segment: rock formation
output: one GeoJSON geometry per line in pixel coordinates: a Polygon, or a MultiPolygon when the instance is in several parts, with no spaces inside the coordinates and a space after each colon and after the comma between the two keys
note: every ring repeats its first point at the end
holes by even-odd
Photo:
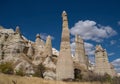
{"type": "Polygon", "coordinates": [[[27,54],[27,56],[32,59],[34,54],[34,51],[32,46],[30,44],[27,54]]]}
{"type": "Polygon", "coordinates": [[[43,75],[44,77],[44,79],[55,80],[56,76],[55,69],[56,71],[56,66],[54,62],[52,60],[52,47],[51,38],[49,35],[46,40],[46,42],[44,50],[42,57],[44,62],[42,63],[46,69],[43,75]]]}
{"type": "Polygon", "coordinates": [[[63,21],[62,28],[63,26],[62,31],[62,36],[61,40],[60,53],[59,54],[57,63],[56,68],[56,79],[59,80],[74,79],[74,69],[73,62],[71,54],[70,41],[70,37],[69,33],[68,24],[67,15],[65,11],[63,11],[62,16],[63,21]]]}
{"type": "Polygon", "coordinates": [[[22,34],[21,33],[19,27],[20,26],[17,26],[15,32],[16,33],[22,34]]]}
{"type": "Polygon", "coordinates": [[[42,63],[42,58],[41,58],[43,54],[45,45],[44,44],[44,43],[41,39],[39,33],[38,35],[37,33],[35,42],[33,46],[34,50],[34,53],[33,64],[38,65],[41,63],[42,63]]]}
{"type": "Polygon", "coordinates": [[[1,46],[0,51],[3,53],[0,53],[0,58],[1,56],[0,63],[3,62],[12,62],[14,66],[14,72],[15,72],[21,68],[21,67],[23,68],[25,73],[27,74],[28,73],[30,74],[34,72],[33,68],[30,62],[30,61],[24,53],[24,50],[26,46],[27,45],[19,32],[15,33],[17,32],[15,32],[11,29],[6,29],[4,28],[0,30],[0,37],[1,35],[0,40],[0,44],[1,46]]]}
{"type": "MultiPolygon", "coordinates": [[[[45,69],[42,75],[43,75],[44,79],[55,80],[70,80],[74,79],[74,74],[78,73],[78,74],[82,75],[82,78],[84,78],[88,76],[88,72],[89,72],[87,67],[88,65],[88,60],[86,55],[85,54],[84,42],[82,38],[80,36],[76,35],[75,42],[76,44],[75,55],[72,59],[70,43],[70,35],[68,26],[68,22],[67,15],[65,11],[63,11],[62,16],[63,23],[62,26],[62,32],[61,39],[60,52],[53,48],[52,47],[51,37],[49,36],[47,37],[46,44],[44,42],[38,33],[36,36],[36,38],[35,42],[29,40],[23,36],[21,32],[19,27],[17,26],[15,31],[12,29],[7,29],[0,26],[0,64],[3,62],[11,62],[13,63],[14,73],[22,69],[25,74],[28,75],[32,75],[37,71],[37,67],[42,64],[45,69]],[[79,74],[78,72],[79,70],[79,74]]],[[[105,50],[99,45],[97,46],[96,47],[95,56],[95,60],[96,64],[95,67],[92,65],[89,64],[91,70],[100,75],[104,75],[106,73],[110,74],[111,76],[115,76],[115,74],[116,74],[113,66],[109,63],[106,50],[105,50]]]]}
{"type": "Polygon", "coordinates": [[[51,38],[52,37],[48,36],[46,42],[44,50],[43,57],[45,57],[52,56],[52,49],[51,38]]]}
{"type": "Polygon", "coordinates": [[[80,64],[82,65],[80,66],[83,66],[86,70],[87,68],[87,56],[85,54],[84,42],[82,38],[78,35],[75,36],[75,41],[76,45],[75,52],[74,61],[80,64]]]}
{"type": "Polygon", "coordinates": [[[108,56],[106,50],[102,48],[102,46],[101,45],[97,45],[96,47],[95,56],[95,69],[94,70],[96,74],[103,75],[106,73],[112,76],[115,76],[115,73],[113,73],[113,69],[111,69],[111,66],[108,60],[108,56]]]}

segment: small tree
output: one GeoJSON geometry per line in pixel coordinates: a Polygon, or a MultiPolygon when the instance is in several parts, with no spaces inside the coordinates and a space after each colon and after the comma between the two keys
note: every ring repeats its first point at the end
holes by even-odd
{"type": "Polygon", "coordinates": [[[11,62],[4,62],[6,63],[1,63],[0,66],[0,72],[7,74],[13,74],[14,73],[13,66],[11,62]]]}
{"type": "Polygon", "coordinates": [[[25,76],[25,73],[22,67],[18,70],[16,70],[16,75],[23,76],[25,76]]]}

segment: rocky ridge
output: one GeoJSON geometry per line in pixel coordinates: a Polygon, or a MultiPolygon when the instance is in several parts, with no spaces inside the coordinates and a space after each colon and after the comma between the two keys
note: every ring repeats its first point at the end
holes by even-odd
{"type": "Polygon", "coordinates": [[[45,42],[41,39],[39,34],[36,35],[36,39],[35,42],[30,41],[28,40],[23,36],[22,35],[18,26],[17,25],[15,32],[13,29],[9,29],[1,27],[0,28],[0,63],[5,62],[12,62],[14,66],[14,72],[19,71],[22,67],[22,69],[24,72],[24,73],[29,75],[30,74],[34,74],[35,72],[35,71],[34,67],[40,64],[43,64],[46,69],[47,67],[47,69],[44,73],[43,75],[45,79],[51,79],[51,80],[55,79],[55,68],[56,70],[55,60],[57,60],[56,58],[59,54],[59,52],[54,48],[52,48],[51,39],[50,35],[46,41],[46,45],[45,42]],[[51,56],[54,55],[54,57],[51,56]],[[46,53],[47,52],[49,53],[46,53]],[[54,63],[53,61],[54,60],[54,63]]]}

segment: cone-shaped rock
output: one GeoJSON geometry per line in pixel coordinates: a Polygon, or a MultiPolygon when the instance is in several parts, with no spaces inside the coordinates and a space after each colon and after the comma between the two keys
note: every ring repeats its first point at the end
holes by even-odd
{"type": "Polygon", "coordinates": [[[95,56],[95,65],[96,63],[95,68],[95,73],[99,74],[100,75],[104,75],[106,73],[112,76],[115,76],[115,72],[114,74],[113,69],[111,69],[111,66],[108,60],[108,56],[106,50],[102,48],[102,46],[101,45],[97,45],[96,47],[95,56]]]}
{"type": "Polygon", "coordinates": [[[49,35],[47,38],[45,47],[43,57],[45,57],[52,56],[52,48],[51,37],[49,35]]]}
{"type": "Polygon", "coordinates": [[[78,35],[76,35],[75,38],[76,47],[75,50],[75,54],[74,61],[78,63],[79,63],[84,66],[84,68],[88,69],[87,68],[87,56],[85,54],[84,42],[82,38],[78,35]]]}
{"type": "Polygon", "coordinates": [[[35,43],[38,47],[39,45],[44,46],[44,43],[41,39],[39,34],[37,34],[36,37],[35,43]]]}
{"type": "Polygon", "coordinates": [[[70,37],[69,33],[68,24],[67,15],[65,11],[63,11],[62,16],[63,21],[62,28],[63,26],[62,31],[62,36],[61,41],[60,52],[58,58],[56,69],[56,79],[58,80],[73,79],[74,79],[74,73],[73,62],[71,54],[70,41],[70,37]]]}

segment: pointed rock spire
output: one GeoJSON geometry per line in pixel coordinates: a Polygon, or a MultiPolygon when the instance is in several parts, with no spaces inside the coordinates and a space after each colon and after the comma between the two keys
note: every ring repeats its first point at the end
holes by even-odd
{"type": "Polygon", "coordinates": [[[52,55],[52,45],[51,40],[51,36],[48,36],[46,42],[44,52],[43,57],[53,56],[52,55]]]}
{"type": "Polygon", "coordinates": [[[35,44],[38,45],[44,46],[44,41],[41,39],[40,34],[37,34],[36,37],[35,44]]]}
{"type": "Polygon", "coordinates": [[[36,40],[35,41],[36,45],[40,45],[40,40],[41,42],[40,35],[38,33],[36,36],[36,40]]]}
{"type": "Polygon", "coordinates": [[[101,45],[96,45],[96,52],[100,51],[104,51],[104,50],[101,45]]]}
{"type": "Polygon", "coordinates": [[[36,38],[39,38],[40,40],[40,34],[38,34],[37,33],[36,38]]]}
{"type": "Polygon", "coordinates": [[[16,26],[15,34],[16,33],[17,33],[21,34],[19,26],[16,26]]]}
{"type": "Polygon", "coordinates": [[[76,47],[75,50],[75,54],[74,61],[81,64],[82,66],[83,64],[86,70],[87,68],[87,56],[85,55],[85,51],[84,42],[82,38],[78,35],[76,33],[75,40],[76,47]]]}
{"type": "Polygon", "coordinates": [[[114,71],[112,70],[109,62],[107,53],[105,49],[103,49],[101,45],[97,45],[96,47],[95,60],[95,73],[99,74],[100,75],[104,75],[106,73],[112,76],[116,75],[112,72],[114,71]]]}
{"type": "Polygon", "coordinates": [[[62,31],[61,44],[60,49],[60,53],[59,54],[57,63],[56,68],[56,79],[59,80],[70,79],[74,79],[74,69],[73,62],[71,54],[70,41],[70,35],[68,27],[67,13],[64,11],[63,10],[62,17],[63,21],[62,28],[63,26],[62,31]]]}

